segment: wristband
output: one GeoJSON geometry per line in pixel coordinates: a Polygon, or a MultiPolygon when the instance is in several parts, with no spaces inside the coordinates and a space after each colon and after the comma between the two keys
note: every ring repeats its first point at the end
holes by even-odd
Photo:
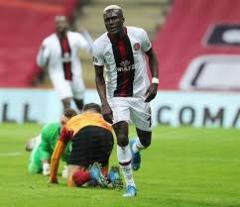
{"type": "Polygon", "coordinates": [[[159,79],[155,77],[152,78],[152,83],[155,84],[159,84],[159,79]]]}

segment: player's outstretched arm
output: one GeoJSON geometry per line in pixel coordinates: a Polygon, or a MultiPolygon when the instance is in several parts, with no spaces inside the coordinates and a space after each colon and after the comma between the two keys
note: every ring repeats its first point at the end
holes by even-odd
{"type": "Polygon", "coordinates": [[[58,183],[57,176],[58,169],[59,165],[59,161],[62,154],[63,154],[65,147],[65,143],[63,141],[59,140],[58,140],[54,149],[54,151],[51,158],[50,172],[50,176],[49,181],[51,183],[58,183]]]}
{"type": "Polygon", "coordinates": [[[97,89],[102,105],[102,113],[105,120],[111,124],[113,123],[113,118],[112,111],[107,101],[106,94],[106,89],[105,80],[103,74],[103,66],[96,66],[95,64],[95,80],[97,89]]]}
{"type": "Polygon", "coordinates": [[[156,55],[153,50],[152,47],[150,50],[146,52],[147,57],[148,55],[149,61],[149,67],[151,72],[152,78],[152,82],[147,91],[146,90],[145,98],[145,102],[149,102],[154,99],[157,93],[158,85],[158,61],[156,55]]]}

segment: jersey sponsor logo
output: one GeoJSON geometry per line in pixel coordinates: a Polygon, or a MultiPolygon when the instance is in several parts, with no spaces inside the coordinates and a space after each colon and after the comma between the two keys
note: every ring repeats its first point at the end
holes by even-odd
{"type": "Polygon", "coordinates": [[[135,69],[135,65],[134,64],[130,64],[130,61],[126,60],[120,62],[120,67],[117,67],[117,71],[120,72],[130,71],[135,69]]]}
{"type": "Polygon", "coordinates": [[[139,50],[140,48],[140,42],[139,44],[138,42],[134,44],[133,47],[135,51],[139,50]]]}

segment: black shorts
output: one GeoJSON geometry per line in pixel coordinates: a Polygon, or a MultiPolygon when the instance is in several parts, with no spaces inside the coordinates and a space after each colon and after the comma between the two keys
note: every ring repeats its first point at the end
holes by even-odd
{"type": "Polygon", "coordinates": [[[72,139],[72,151],[71,151],[69,160],[68,164],[75,165],[77,165],[88,168],[87,167],[95,162],[101,163],[103,167],[104,166],[108,165],[110,155],[113,148],[114,141],[112,133],[108,130],[104,128],[96,126],[88,126],[83,128],[78,132],[76,133],[72,139]]]}

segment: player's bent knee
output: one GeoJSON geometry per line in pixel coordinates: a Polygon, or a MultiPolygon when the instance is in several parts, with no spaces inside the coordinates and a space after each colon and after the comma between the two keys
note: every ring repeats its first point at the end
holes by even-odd
{"type": "Polygon", "coordinates": [[[143,145],[145,149],[149,147],[151,144],[151,137],[145,137],[145,138],[140,140],[141,144],[143,145]]]}
{"type": "Polygon", "coordinates": [[[75,186],[79,187],[83,185],[86,181],[84,181],[81,177],[81,172],[78,171],[74,173],[72,177],[73,183],[74,181],[75,186]]]}
{"type": "Polygon", "coordinates": [[[120,147],[124,147],[128,145],[129,141],[127,136],[123,135],[119,135],[117,139],[117,143],[120,147]]]}
{"type": "Polygon", "coordinates": [[[31,174],[36,174],[41,173],[41,169],[37,166],[33,164],[29,164],[28,169],[28,173],[31,174]]]}
{"type": "Polygon", "coordinates": [[[83,170],[77,170],[77,171],[73,173],[72,177],[73,183],[74,181],[75,186],[79,187],[81,186],[90,180],[90,173],[86,170],[87,171],[83,170]]]}
{"type": "Polygon", "coordinates": [[[151,144],[151,142],[152,132],[150,131],[151,132],[141,130],[137,128],[137,132],[140,142],[144,147],[144,148],[148,148],[151,144]]]}

